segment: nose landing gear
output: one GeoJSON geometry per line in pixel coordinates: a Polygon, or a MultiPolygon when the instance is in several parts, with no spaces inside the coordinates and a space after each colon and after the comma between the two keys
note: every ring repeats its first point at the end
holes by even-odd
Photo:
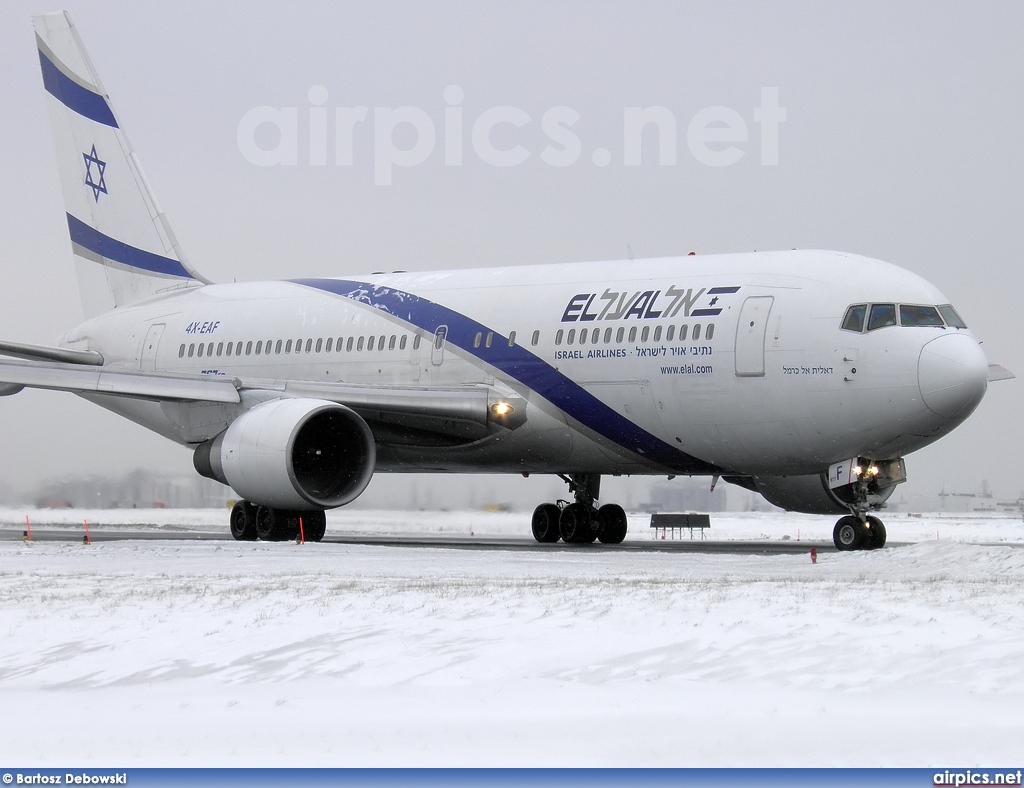
{"type": "Polygon", "coordinates": [[[628,529],[626,514],[620,505],[608,504],[596,509],[595,504],[600,492],[600,474],[573,474],[569,476],[559,475],[569,486],[575,502],[543,503],[535,509],[532,520],[532,532],[537,542],[552,543],[561,540],[568,544],[592,543],[597,540],[604,544],[620,544],[624,539],[628,529]]]}
{"type": "Polygon", "coordinates": [[[885,526],[879,518],[872,516],[861,517],[853,515],[843,516],[836,524],[833,533],[833,540],[837,549],[841,551],[879,549],[885,545],[887,536],[885,526]]]}

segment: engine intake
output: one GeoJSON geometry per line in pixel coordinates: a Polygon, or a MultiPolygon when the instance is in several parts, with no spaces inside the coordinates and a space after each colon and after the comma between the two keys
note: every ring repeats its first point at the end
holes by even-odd
{"type": "Polygon", "coordinates": [[[333,508],[350,502],[360,495],[372,478],[376,456],[375,442],[367,423],[352,410],[336,403],[312,399],[279,399],[256,406],[239,417],[219,436],[198,446],[193,459],[196,470],[202,475],[229,485],[243,498],[268,507],[297,510],[333,508]]]}

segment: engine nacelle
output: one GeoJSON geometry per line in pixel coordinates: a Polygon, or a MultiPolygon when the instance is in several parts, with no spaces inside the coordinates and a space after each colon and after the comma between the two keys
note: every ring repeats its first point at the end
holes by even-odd
{"type": "Polygon", "coordinates": [[[370,428],[359,415],[343,405],[322,400],[284,398],[258,405],[240,416],[219,436],[196,447],[193,464],[200,474],[231,486],[238,495],[254,503],[279,509],[308,510],[338,507],[357,498],[370,481],[375,467],[376,447],[370,428]]]}

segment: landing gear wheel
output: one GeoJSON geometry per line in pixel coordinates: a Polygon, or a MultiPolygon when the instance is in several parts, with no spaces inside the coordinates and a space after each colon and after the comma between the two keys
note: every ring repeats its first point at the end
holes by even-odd
{"type": "Polygon", "coordinates": [[[258,507],[246,501],[239,501],[234,504],[230,514],[230,530],[234,540],[245,541],[253,541],[257,539],[256,516],[258,507]]]}
{"type": "Polygon", "coordinates": [[[833,540],[837,549],[841,551],[857,550],[862,548],[870,537],[870,532],[863,522],[858,518],[852,515],[843,516],[836,524],[833,533],[833,540]]]}
{"type": "Polygon", "coordinates": [[[560,511],[557,505],[550,503],[546,503],[538,506],[534,511],[532,521],[532,532],[535,539],[541,543],[554,543],[560,539],[559,523],[560,511]]]}
{"type": "Polygon", "coordinates": [[[887,537],[886,529],[881,520],[873,516],[868,516],[867,521],[869,532],[868,542],[865,544],[865,548],[872,550],[884,547],[887,537]]]}
{"type": "Polygon", "coordinates": [[[597,516],[599,525],[597,537],[603,544],[620,544],[625,538],[628,527],[626,515],[621,506],[614,504],[606,504],[598,509],[597,516]]]}
{"type": "Polygon", "coordinates": [[[593,530],[591,523],[593,516],[592,508],[580,503],[574,503],[565,507],[561,512],[559,519],[559,531],[564,543],[581,543],[593,541],[593,530]]]}
{"type": "MultiPolygon", "coordinates": [[[[259,539],[266,541],[281,541],[294,538],[289,521],[290,512],[261,506],[257,509],[256,524],[256,531],[259,539]]],[[[298,526],[296,518],[294,526],[296,534],[298,526]]]]}
{"type": "Polygon", "coordinates": [[[311,542],[320,542],[324,537],[326,530],[326,515],[324,511],[301,512],[302,522],[302,532],[306,541],[311,542]]]}

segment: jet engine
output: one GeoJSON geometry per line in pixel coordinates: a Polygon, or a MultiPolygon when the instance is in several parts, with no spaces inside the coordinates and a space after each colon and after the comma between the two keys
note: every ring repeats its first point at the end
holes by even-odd
{"type": "Polygon", "coordinates": [[[370,428],[359,415],[343,405],[316,399],[285,398],[263,403],[242,414],[221,435],[196,447],[193,464],[200,474],[231,486],[236,493],[245,499],[264,506],[288,510],[311,510],[337,507],[350,502],[360,495],[370,481],[375,467],[376,447],[370,428]]]}

